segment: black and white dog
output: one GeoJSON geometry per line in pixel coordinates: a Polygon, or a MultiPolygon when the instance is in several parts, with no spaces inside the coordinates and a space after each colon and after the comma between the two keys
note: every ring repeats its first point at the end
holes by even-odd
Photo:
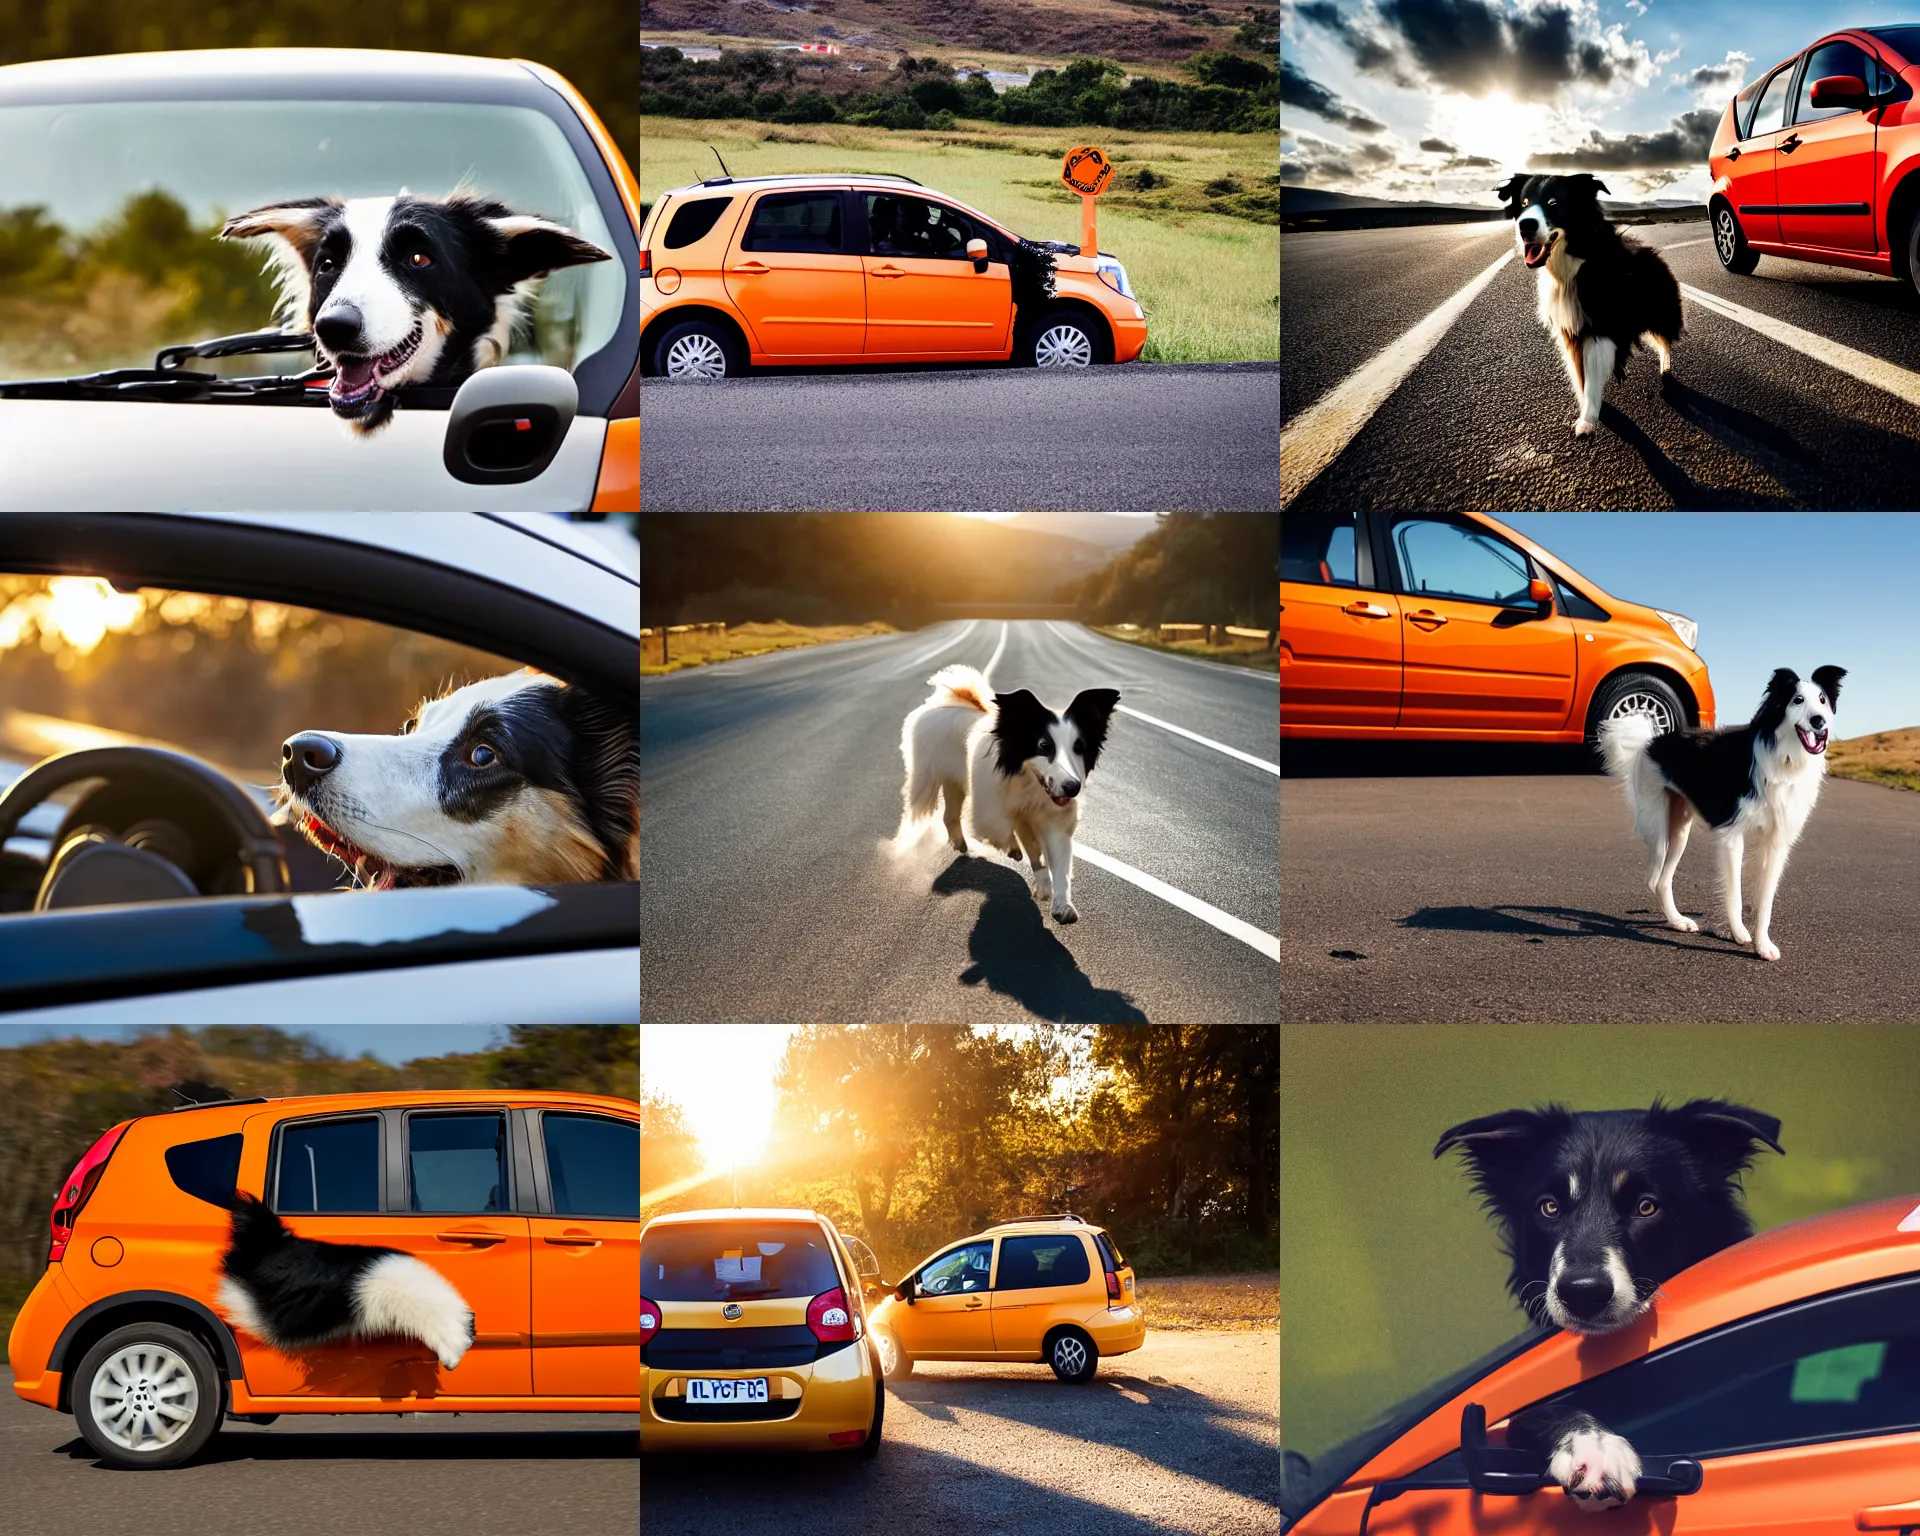
{"type": "Polygon", "coordinates": [[[605,698],[530,670],[469,684],[421,705],[396,736],[305,731],[283,743],[282,796],[308,840],[348,865],[359,884],[375,889],[462,881],[531,884],[637,879],[638,872],[639,783],[637,702],[623,708],[605,698]]]}
{"type": "Polygon", "coordinates": [[[555,269],[610,259],[609,253],[562,226],[478,196],[457,194],[447,197],[306,198],[261,207],[227,219],[220,238],[265,241],[278,279],[281,324],[314,334],[320,359],[334,371],[328,394],[333,410],[364,435],[389,421],[395,405],[392,391],[406,385],[454,386],[505,356],[519,311],[536,279],[555,269]]]}
{"type": "Polygon", "coordinates": [[[950,846],[965,854],[967,822],[978,838],[1019,860],[1023,850],[1032,867],[1035,900],[1049,901],[1053,920],[1063,924],[1078,921],[1071,899],[1073,837],[1078,825],[1081,792],[1103,749],[1119,692],[1109,688],[1083,690],[1057,715],[1028,690],[996,694],[985,676],[971,666],[950,665],[932,676],[932,696],[905,717],[900,745],[906,769],[902,838],[943,808],[950,846]]]}
{"type": "MultiPolygon", "coordinates": [[[[1739,1202],[1740,1178],[1763,1146],[1780,1154],[1780,1122],[1773,1116],[1718,1099],[1695,1099],[1671,1108],[1657,1100],[1648,1110],[1573,1112],[1559,1105],[1503,1112],[1457,1125],[1442,1134],[1433,1152],[1436,1159],[1457,1146],[1511,1259],[1508,1290],[1534,1323],[1591,1336],[1626,1328],[1653,1306],[1664,1281],[1751,1234],[1753,1225],[1739,1202]]],[[[1508,1444],[1547,1453],[1550,1476],[1584,1509],[1605,1509],[1632,1499],[1642,1466],[1632,1445],[1586,1412],[1545,1403],[1512,1416],[1508,1444]]]]}
{"type": "Polygon", "coordinates": [[[273,1211],[249,1194],[236,1194],[218,1298],[229,1322],[287,1355],[342,1339],[398,1336],[417,1340],[433,1351],[447,1371],[456,1368],[475,1340],[474,1314],[453,1284],[417,1257],[384,1247],[326,1242],[295,1236],[273,1211]]]}
{"type": "Polygon", "coordinates": [[[1729,935],[1738,943],[1750,943],[1763,961],[1781,957],[1769,933],[1775,894],[1788,857],[1817,801],[1827,767],[1826,753],[1844,668],[1824,665],[1805,680],[1785,667],[1774,672],[1758,711],[1748,725],[1724,731],[1685,729],[1658,734],[1647,715],[1630,715],[1602,723],[1599,740],[1607,770],[1624,783],[1637,831],[1649,854],[1647,886],[1658,898],[1669,929],[1697,932],[1699,924],[1679,911],[1673,896],[1672,881],[1695,822],[1705,825],[1717,848],[1729,935]],[[1752,934],[1743,921],[1741,883],[1745,843],[1750,833],[1760,845],[1760,873],[1752,934]]]}
{"type": "Polygon", "coordinates": [[[1580,409],[1573,428],[1576,435],[1590,434],[1599,423],[1607,379],[1624,377],[1628,357],[1638,341],[1655,351],[1662,376],[1671,370],[1671,348],[1683,327],[1680,288],[1660,254],[1620,235],[1599,209],[1598,194],[1608,188],[1591,174],[1528,176],[1522,173],[1495,189],[1516,221],[1516,236],[1524,264],[1537,273],[1539,319],[1558,344],[1580,409]]]}

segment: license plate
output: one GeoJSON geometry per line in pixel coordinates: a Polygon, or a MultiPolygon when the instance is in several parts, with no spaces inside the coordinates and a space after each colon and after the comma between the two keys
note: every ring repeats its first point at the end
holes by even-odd
{"type": "Polygon", "coordinates": [[[686,1385],[686,1398],[689,1403],[710,1404],[769,1403],[769,1382],[766,1378],[743,1379],[712,1379],[690,1378],[686,1385]]]}

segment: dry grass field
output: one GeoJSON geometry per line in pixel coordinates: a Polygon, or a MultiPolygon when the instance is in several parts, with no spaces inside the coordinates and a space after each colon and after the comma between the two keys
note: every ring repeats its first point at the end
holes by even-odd
{"type": "Polygon", "coordinates": [[[1279,1278],[1277,1272],[1149,1278],[1137,1281],[1137,1291],[1149,1329],[1196,1330],[1277,1331],[1279,1324],[1279,1278]]]}
{"type": "Polygon", "coordinates": [[[1105,635],[1139,646],[1178,655],[1190,656],[1261,671],[1278,672],[1278,653],[1248,640],[1226,645],[1208,644],[1198,641],[1162,642],[1152,631],[1129,625],[1097,626],[1105,635]]]}
{"type": "Polygon", "coordinates": [[[1829,751],[1829,771],[1838,776],[1878,783],[1909,790],[1920,790],[1920,728],[1905,728],[1899,730],[1832,742],[1829,751]]]}
{"type": "Polygon", "coordinates": [[[643,637],[641,673],[651,675],[676,671],[683,668],[777,651],[895,632],[893,626],[879,622],[850,625],[806,626],[774,622],[733,625],[721,631],[688,631],[667,636],[667,662],[661,664],[661,642],[657,631],[643,637]]]}

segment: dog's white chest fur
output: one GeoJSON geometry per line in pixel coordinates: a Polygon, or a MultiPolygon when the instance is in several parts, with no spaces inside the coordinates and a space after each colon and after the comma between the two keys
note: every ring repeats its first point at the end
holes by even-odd
{"type": "Polygon", "coordinates": [[[1565,254],[1563,241],[1557,244],[1547,263],[1536,271],[1538,313],[1542,324],[1550,331],[1576,337],[1587,329],[1588,321],[1580,302],[1574,280],[1584,260],[1565,254]]]}

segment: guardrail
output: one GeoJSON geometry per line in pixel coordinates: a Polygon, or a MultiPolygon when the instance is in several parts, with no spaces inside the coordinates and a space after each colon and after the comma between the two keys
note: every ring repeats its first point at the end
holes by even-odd
{"type": "Polygon", "coordinates": [[[1229,645],[1239,642],[1253,642],[1259,648],[1272,648],[1274,632],[1241,626],[1170,622],[1158,624],[1158,638],[1164,642],[1195,641],[1215,645],[1229,645]]]}
{"type": "Polygon", "coordinates": [[[663,665],[669,661],[670,635],[682,635],[691,633],[724,635],[728,626],[722,622],[706,622],[657,627],[643,627],[640,632],[643,653],[649,639],[657,637],[660,645],[660,660],[663,665]]]}

